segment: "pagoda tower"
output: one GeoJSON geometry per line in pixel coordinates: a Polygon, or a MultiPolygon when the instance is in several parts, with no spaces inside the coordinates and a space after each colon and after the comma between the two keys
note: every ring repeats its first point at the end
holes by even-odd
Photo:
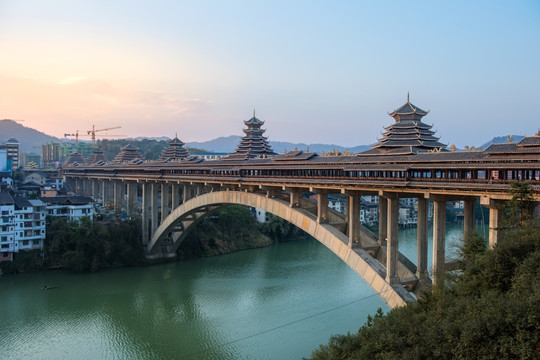
{"type": "Polygon", "coordinates": [[[365,152],[375,154],[389,152],[394,153],[406,151],[415,153],[418,152],[423,152],[435,149],[443,149],[447,146],[440,142],[438,137],[434,136],[435,132],[431,130],[432,125],[428,125],[422,122],[422,118],[430,112],[425,111],[412,104],[409,99],[409,95],[407,95],[407,101],[404,105],[388,114],[395,119],[395,123],[389,126],[385,127],[385,132],[382,133],[382,138],[378,139],[378,143],[372,146],[372,149],[365,152]]]}
{"type": "Polygon", "coordinates": [[[187,151],[184,147],[185,143],[178,139],[177,135],[175,135],[175,138],[169,142],[169,146],[163,150],[161,155],[159,159],[161,161],[179,161],[188,157],[189,155],[187,151]]]}
{"type": "Polygon", "coordinates": [[[107,159],[102,150],[98,148],[97,147],[94,151],[93,149],[92,155],[89,157],[87,162],[91,164],[94,164],[100,162],[100,161],[107,162],[107,159]]]}
{"type": "Polygon", "coordinates": [[[263,136],[264,131],[261,127],[265,122],[255,117],[255,111],[251,119],[244,121],[244,124],[248,127],[242,130],[246,134],[242,138],[235,152],[229,155],[227,159],[235,159],[262,158],[277,155],[272,149],[267,140],[267,137],[263,136]]]}
{"type": "Polygon", "coordinates": [[[128,145],[122,148],[120,153],[118,153],[115,157],[113,161],[113,163],[118,164],[128,162],[135,160],[143,160],[143,158],[141,154],[140,153],[138,148],[130,144],[128,144],[128,145]]]}
{"type": "Polygon", "coordinates": [[[68,156],[64,162],[64,165],[68,165],[76,163],[84,163],[85,161],[84,157],[79,153],[77,152],[73,152],[68,156]]]}

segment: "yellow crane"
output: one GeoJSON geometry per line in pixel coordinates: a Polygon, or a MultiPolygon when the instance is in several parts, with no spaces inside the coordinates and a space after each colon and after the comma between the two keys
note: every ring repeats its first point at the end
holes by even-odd
{"type": "Polygon", "coordinates": [[[86,134],[91,135],[92,142],[92,146],[95,146],[95,139],[96,135],[95,133],[97,132],[110,130],[122,128],[119,126],[109,128],[99,129],[95,129],[95,125],[93,125],[92,128],[92,130],[88,130],[86,134]]]}

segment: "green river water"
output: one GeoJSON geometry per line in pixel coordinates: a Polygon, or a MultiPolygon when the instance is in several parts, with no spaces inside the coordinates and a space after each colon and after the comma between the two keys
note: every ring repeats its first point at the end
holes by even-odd
{"type": "MultiPolygon", "coordinates": [[[[310,354],[319,344],[326,343],[332,334],[354,332],[380,307],[387,312],[387,307],[367,284],[343,262],[316,240],[277,244],[271,247],[240,252],[221,256],[146,267],[114,269],[90,274],[75,274],[58,271],[2,276],[0,282],[0,359],[281,359],[299,359],[310,354]],[[58,287],[50,290],[40,290],[44,284],[58,287]]],[[[416,262],[416,229],[400,230],[399,239],[400,251],[416,262]]],[[[459,242],[461,228],[447,227],[447,244],[459,242]]]]}

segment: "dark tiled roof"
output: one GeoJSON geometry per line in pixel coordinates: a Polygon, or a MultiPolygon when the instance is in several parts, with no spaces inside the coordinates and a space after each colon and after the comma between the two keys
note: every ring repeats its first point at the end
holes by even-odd
{"type": "Polygon", "coordinates": [[[91,197],[83,196],[57,196],[55,197],[40,197],[40,200],[49,205],[84,205],[95,202],[91,197]]]}
{"type": "Polygon", "coordinates": [[[524,137],[518,144],[521,146],[540,146],[540,136],[538,135],[534,136],[532,136],[524,137]]]}
{"type": "Polygon", "coordinates": [[[304,152],[300,150],[294,150],[296,151],[291,151],[285,154],[281,154],[275,157],[274,156],[274,160],[279,161],[288,161],[303,160],[307,160],[318,155],[314,152],[304,152]]]}
{"type": "Polygon", "coordinates": [[[0,205],[14,205],[15,203],[14,199],[13,199],[9,193],[5,192],[0,192],[0,205]]]}
{"type": "Polygon", "coordinates": [[[491,144],[485,151],[486,153],[493,154],[507,154],[512,153],[533,154],[540,154],[540,146],[534,146],[534,144],[521,145],[520,143],[506,143],[502,144],[491,144]]]}
{"type": "Polygon", "coordinates": [[[68,165],[76,163],[84,163],[85,161],[82,155],[77,152],[73,152],[73,153],[69,155],[67,159],[65,160],[64,165],[68,165]]]}
{"type": "Polygon", "coordinates": [[[142,155],[140,154],[139,149],[131,144],[128,144],[128,145],[122,148],[120,153],[117,154],[113,161],[113,163],[117,164],[132,161],[136,159],[143,159],[142,155]]]}
{"type": "Polygon", "coordinates": [[[106,162],[107,160],[106,156],[105,156],[103,151],[100,149],[95,149],[92,154],[88,159],[88,163],[92,163],[91,164],[100,162],[101,161],[106,162]]]}
{"type": "Polygon", "coordinates": [[[412,104],[409,100],[409,95],[407,98],[407,102],[399,108],[395,110],[391,113],[389,113],[390,116],[395,118],[397,121],[409,119],[416,120],[420,120],[424,116],[428,114],[428,112],[421,109],[412,104]]]}
{"type": "Polygon", "coordinates": [[[27,207],[31,207],[33,206],[26,198],[22,197],[15,197],[14,199],[16,207],[19,208],[27,207]]]}

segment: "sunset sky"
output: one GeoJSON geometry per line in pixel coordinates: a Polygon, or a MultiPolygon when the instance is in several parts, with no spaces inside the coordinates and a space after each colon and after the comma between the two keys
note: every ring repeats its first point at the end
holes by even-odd
{"type": "Polygon", "coordinates": [[[108,133],[130,136],[177,136],[184,141],[200,141],[222,136],[242,134],[243,120],[250,119],[255,108],[258,117],[265,121],[266,134],[270,140],[312,143],[329,143],[350,146],[373,143],[393,120],[387,114],[404,103],[409,91],[411,102],[430,113],[424,120],[433,125],[442,142],[459,146],[480,144],[496,136],[510,134],[533,135],[540,127],[540,1],[279,1],[229,1],[0,0],[0,119],[22,119],[24,125],[61,138],[64,133],[116,126],[123,127],[108,133]]]}

